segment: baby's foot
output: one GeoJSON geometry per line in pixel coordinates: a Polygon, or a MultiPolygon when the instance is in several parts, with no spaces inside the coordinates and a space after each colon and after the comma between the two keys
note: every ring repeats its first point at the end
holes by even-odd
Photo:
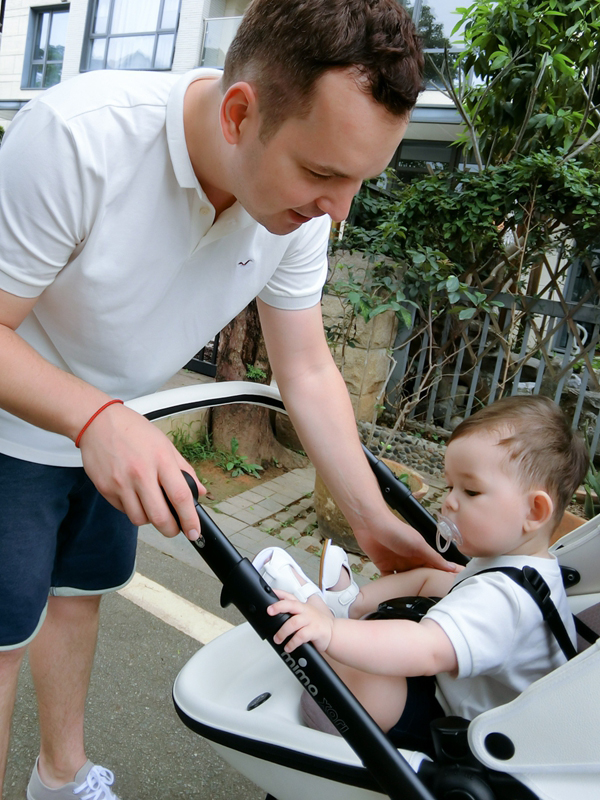
{"type": "Polygon", "coordinates": [[[321,560],[319,578],[319,585],[325,602],[336,617],[345,618],[349,616],[350,607],[355,600],[359,593],[359,588],[352,576],[347,556],[343,549],[332,544],[330,540],[325,540],[321,560]]]}
{"type": "Polygon", "coordinates": [[[271,588],[289,592],[302,602],[306,602],[310,596],[317,594],[322,597],[319,587],[310,580],[287,551],[277,547],[263,549],[256,557],[253,562],[254,566],[271,588]]]}

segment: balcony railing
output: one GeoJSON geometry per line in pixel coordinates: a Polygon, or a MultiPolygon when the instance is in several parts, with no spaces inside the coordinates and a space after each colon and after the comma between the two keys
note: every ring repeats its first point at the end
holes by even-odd
{"type": "Polygon", "coordinates": [[[200,66],[209,67],[221,68],[224,66],[225,56],[241,22],[242,16],[229,17],[211,18],[205,21],[204,39],[200,66]]]}

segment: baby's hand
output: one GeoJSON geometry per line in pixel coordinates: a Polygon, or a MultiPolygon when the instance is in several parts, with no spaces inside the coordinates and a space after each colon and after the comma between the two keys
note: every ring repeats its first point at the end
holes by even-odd
{"type": "Polygon", "coordinates": [[[280,600],[268,607],[267,612],[271,615],[276,615],[280,613],[288,613],[294,615],[285,622],[274,637],[275,644],[280,644],[294,634],[284,647],[285,652],[290,653],[300,645],[310,641],[322,653],[326,652],[332,638],[334,617],[327,611],[322,611],[311,604],[298,601],[293,595],[283,591],[274,590],[280,600]]]}

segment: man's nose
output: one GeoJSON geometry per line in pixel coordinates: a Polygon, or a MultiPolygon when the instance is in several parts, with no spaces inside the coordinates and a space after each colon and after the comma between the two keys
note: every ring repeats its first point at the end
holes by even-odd
{"type": "Polygon", "coordinates": [[[349,181],[345,184],[337,187],[326,194],[322,195],[316,202],[320,210],[329,215],[334,222],[340,222],[344,220],[348,217],[353,199],[358,192],[361,186],[361,182],[349,181]]]}

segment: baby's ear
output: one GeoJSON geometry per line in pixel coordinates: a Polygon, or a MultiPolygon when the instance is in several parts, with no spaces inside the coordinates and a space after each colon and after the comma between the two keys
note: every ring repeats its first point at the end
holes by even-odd
{"type": "Polygon", "coordinates": [[[533,531],[541,527],[551,520],[554,510],[554,504],[552,499],[547,492],[540,490],[531,490],[528,494],[529,508],[529,512],[524,523],[524,529],[527,533],[533,531]]]}

